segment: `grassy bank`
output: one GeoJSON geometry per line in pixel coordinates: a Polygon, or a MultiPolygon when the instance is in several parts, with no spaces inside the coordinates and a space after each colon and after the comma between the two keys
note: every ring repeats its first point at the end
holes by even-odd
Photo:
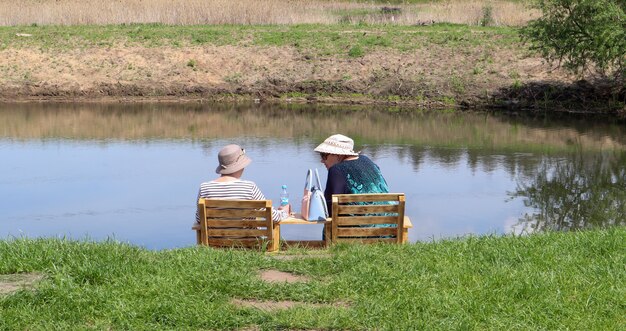
{"type": "Polygon", "coordinates": [[[263,253],[192,248],[156,252],[116,243],[92,243],[57,240],[13,240],[0,242],[0,274],[30,273],[43,275],[43,279],[31,288],[0,297],[0,329],[230,329],[238,328],[339,329],[551,329],[618,330],[623,328],[626,303],[626,230],[622,228],[585,232],[537,234],[524,237],[484,237],[397,246],[337,246],[328,251],[328,257],[281,259],[263,253]],[[273,269],[310,277],[308,281],[292,283],[267,283],[259,278],[258,271],[273,269]],[[297,302],[294,307],[286,309],[259,309],[237,305],[254,299],[258,302],[297,302]]]}
{"type": "Polygon", "coordinates": [[[522,47],[515,28],[438,24],[427,26],[409,26],[354,24],[329,25],[311,24],[282,26],[268,25],[173,26],[158,24],[126,25],[40,26],[0,27],[0,100],[85,98],[90,99],[106,97],[156,98],[161,97],[207,99],[241,96],[263,100],[289,99],[295,102],[345,102],[394,104],[425,108],[454,108],[463,103],[470,104],[476,99],[487,100],[500,88],[515,85],[543,73],[541,62],[522,47]]]}
{"type": "Polygon", "coordinates": [[[519,42],[517,29],[512,27],[485,27],[443,23],[417,27],[412,26],[369,24],[335,24],[331,25],[315,24],[283,25],[207,25],[175,26],[155,23],[149,24],[54,26],[28,26],[0,27],[0,49],[13,48],[33,48],[45,50],[66,51],[89,48],[105,48],[118,46],[131,47],[192,47],[196,46],[277,47],[291,47],[304,55],[319,56],[362,57],[378,47],[401,52],[407,52],[433,45],[466,48],[479,45],[486,50],[515,47],[519,42]],[[350,47],[359,47],[363,50],[358,54],[349,53],[350,47]]]}
{"type": "Polygon", "coordinates": [[[410,25],[355,23],[338,24],[241,25],[168,25],[160,23],[103,25],[35,25],[0,27],[0,101],[30,100],[65,101],[113,99],[186,100],[236,100],[339,104],[371,104],[439,110],[502,108],[519,110],[566,111],[624,114],[624,99],[607,88],[585,82],[575,84],[576,77],[544,61],[539,55],[528,50],[521,40],[516,27],[450,24],[410,25]]]}

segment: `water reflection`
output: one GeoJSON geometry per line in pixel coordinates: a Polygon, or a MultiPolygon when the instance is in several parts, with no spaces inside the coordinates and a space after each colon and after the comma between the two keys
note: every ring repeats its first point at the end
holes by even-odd
{"type": "MultiPolygon", "coordinates": [[[[626,143],[623,125],[555,121],[474,114],[446,114],[402,113],[364,109],[317,108],[309,106],[149,104],[114,105],[90,104],[21,104],[0,106],[0,236],[65,236],[103,239],[110,236],[150,248],[169,248],[193,245],[195,238],[189,229],[195,210],[195,199],[199,183],[214,177],[215,155],[223,144],[233,142],[243,145],[254,161],[243,177],[256,181],[267,197],[277,201],[280,184],[287,184],[297,205],[307,168],[323,168],[312,148],[330,134],[341,132],[355,138],[357,147],[379,164],[392,190],[407,195],[407,213],[415,226],[408,236],[411,241],[453,237],[471,234],[507,233],[523,229],[564,229],[623,224],[624,197],[618,188],[623,188],[626,159],[620,154],[626,143]]],[[[292,226],[281,228],[289,239],[321,239],[321,228],[292,226]]]]}
{"type": "Polygon", "coordinates": [[[411,112],[394,112],[374,110],[367,108],[328,107],[304,105],[166,104],[0,104],[0,137],[15,139],[40,139],[59,138],[101,140],[120,139],[129,140],[178,139],[205,140],[244,136],[293,139],[295,143],[309,139],[323,140],[329,133],[341,132],[354,138],[357,145],[368,144],[372,145],[391,144],[423,146],[479,148],[489,150],[526,151],[556,151],[582,149],[604,150],[624,149],[626,142],[626,129],[619,123],[595,123],[587,119],[563,121],[557,119],[549,121],[539,118],[515,118],[482,114],[442,114],[411,112]]]}
{"type": "Polygon", "coordinates": [[[526,232],[552,230],[574,230],[621,225],[626,225],[626,152],[594,154],[577,153],[566,158],[554,159],[546,159],[540,166],[535,175],[521,180],[518,189],[511,196],[523,198],[526,206],[534,208],[535,212],[526,214],[520,220],[517,228],[521,231],[526,232]]]}

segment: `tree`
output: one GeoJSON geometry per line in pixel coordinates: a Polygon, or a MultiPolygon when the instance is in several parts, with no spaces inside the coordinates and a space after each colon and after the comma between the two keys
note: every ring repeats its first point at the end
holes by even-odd
{"type": "Polygon", "coordinates": [[[535,0],[535,6],[541,10],[544,16],[531,22],[521,30],[523,38],[531,43],[531,48],[540,51],[543,57],[551,61],[555,61],[576,73],[584,73],[590,70],[606,76],[611,76],[619,81],[626,78],[626,0],[535,0]]]}

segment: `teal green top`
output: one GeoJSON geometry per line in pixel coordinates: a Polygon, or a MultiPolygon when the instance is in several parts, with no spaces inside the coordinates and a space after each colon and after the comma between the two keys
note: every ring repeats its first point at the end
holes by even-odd
{"type": "Polygon", "coordinates": [[[373,193],[388,193],[389,191],[387,183],[382,174],[378,166],[365,155],[359,155],[358,159],[339,162],[331,167],[328,171],[328,177],[325,190],[325,197],[330,214],[332,215],[332,194],[350,194],[373,193]]]}

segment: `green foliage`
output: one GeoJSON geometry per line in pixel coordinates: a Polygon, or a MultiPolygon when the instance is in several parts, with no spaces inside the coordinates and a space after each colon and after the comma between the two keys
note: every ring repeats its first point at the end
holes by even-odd
{"type": "Polygon", "coordinates": [[[466,88],[465,83],[462,78],[456,75],[452,75],[450,78],[450,85],[453,91],[458,94],[462,94],[465,92],[466,88]]]}
{"type": "Polygon", "coordinates": [[[175,26],[148,24],[135,24],[133,25],[112,25],[100,26],[92,25],[78,26],[0,27],[0,44],[2,48],[16,48],[71,49],[97,47],[103,48],[121,44],[128,46],[149,47],[186,47],[200,45],[212,45],[217,46],[232,45],[237,47],[254,45],[264,47],[268,46],[293,47],[311,57],[322,56],[344,55],[353,45],[359,45],[365,52],[382,48],[406,52],[425,47],[432,43],[463,49],[477,46],[488,48],[510,47],[519,41],[519,35],[515,29],[508,27],[471,27],[466,25],[438,24],[423,27],[382,25],[362,25],[356,30],[354,26],[309,24],[284,26],[274,25],[240,26],[230,25],[212,26],[208,25],[190,26],[175,26]],[[32,34],[30,38],[18,37],[18,33],[32,34]]]}
{"type": "Polygon", "coordinates": [[[536,5],[543,13],[542,17],[529,23],[522,31],[524,38],[532,43],[531,48],[540,51],[545,58],[551,61],[556,61],[575,72],[584,73],[588,68],[605,75],[615,75],[623,79],[626,61],[626,0],[537,0],[536,5]]]}
{"type": "Polygon", "coordinates": [[[348,51],[348,55],[351,57],[360,57],[364,56],[365,53],[362,47],[358,45],[355,46],[354,46],[348,51]]]}
{"type": "Polygon", "coordinates": [[[493,8],[491,5],[487,5],[482,8],[482,17],[479,23],[482,26],[490,26],[494,24],[493,12],[493,8]]]}

